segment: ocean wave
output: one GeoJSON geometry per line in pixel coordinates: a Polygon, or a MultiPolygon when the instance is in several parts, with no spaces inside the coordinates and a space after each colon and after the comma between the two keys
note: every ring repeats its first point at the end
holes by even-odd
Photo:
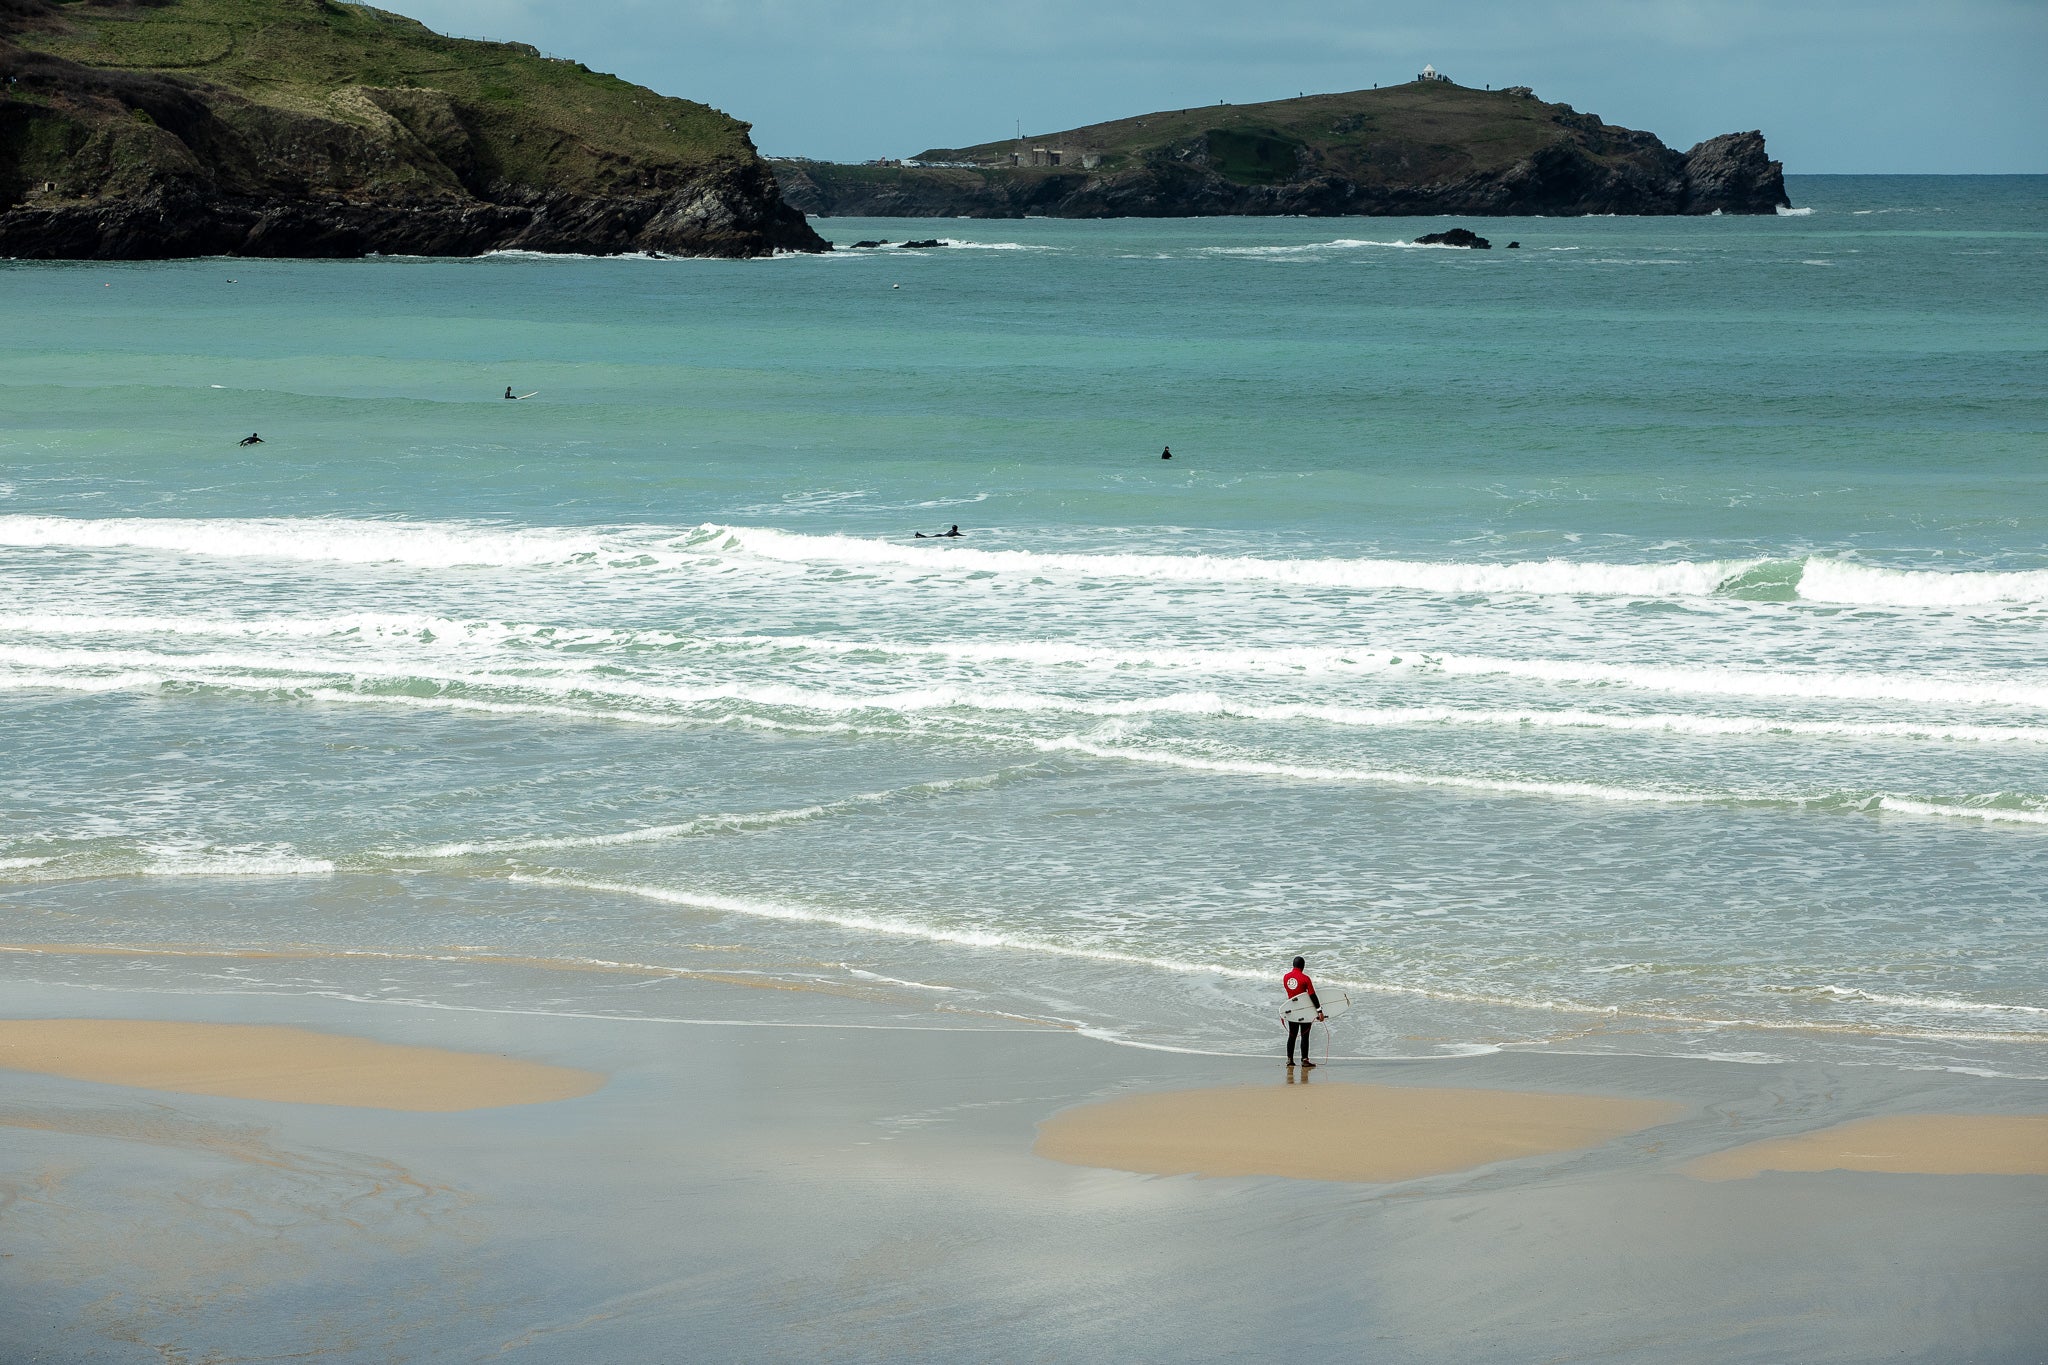
{"type": "Polygon", "coordinates": [[[288,849],[275,847],[211,848],[176,846],[149,846],[143,850],[146,860],[139,870],[143,876],[172,877],[196,876],[255,877],[325,876],[336,872],[336,863],[327,859],[306,857],[288,849]]]}
{"type": "MultiPolygon", "coordinates": [[[[0,631],[59,636],[125,635],[427,644],[437,647],[517,645],[520,652],[505,664],[589,671],[600,666],[604,651],[656,650],[692,654],[814,654],[939,660],[972,665],[1017,664],[1032,668],[1293,677],[1403,673],[1512,678],[1549,684],[1730,697],[2048,708],[2048,684],[2001,675],[1635,665],[1569,659],[1513,658],[1355,645],[1245,647],[1189,645],[1114,646],[1059,640],[970,640],[920,641],[797,635],[702,635],[662,628],[611,627],[368,613],[305,617],[233,618],[36,613],[0,616],[0,631]]],[[[331,674],[367,667],[350,658],[309,663],[254,655],[187,655],[106,651],[37,654],[27,646],[0,646],[0,661],[86,668],[124,663],[144,667],[306,667],[331,674]]],[[[1839,733],[2026,741],[2032,728],[1921,725],[1906,722],[1876,722],[1839,733]]],[[[1755,720],[1700,717],[1700,732],[1741,732],[1755,720]]],[[[1827,721],[1776,726],[1790,733],[1829,733],[1827,721]]],[[[1647,718],[1622,717],[1613,728],[1659,728],[1647,718]]],[[[407,677],[410,666],[393,666],[385,672],[407,677]]]]}
{"type": "Polygon", "coordinates": [[[1302,675],[1413,672],[1468,677],[1502,676],[1554,684],[1621,687],[1676,694],[1968,705],[2008,705],[2048,708],[2048,685],[1998,676],[1789,670],[1769,671],[1703,667],[1608,664],[1585,660],[1514,658],[1354,646],[1278,646],[1270,648],[1186,646],[1104,646],[1062,641],[962,641],[922,642],[755,635],[708,638],[744,647],[847,654],[905,655],[976,663],[1013,662],[1058,669],[1182,671],[1207,674],[1302,675]]]}
{"type": "Polygon", "coordinates": [[[1949,607],[2048,602],[2048,570],[2006,572],[1970,571],[1906,570],[1817,558],[1808,560],[1797,587],[1801,598],[1812,601],[1865,605],[1891,605],[1949,607]]]}
{"type": "Polygon", "coordinates": [[[1890,796],[1880,796],[1875,803],[1877,809],[1904,814],[1962,819],[1972,819],[2000,823],[2019,823],[2048,826],[2048,809],[1988,804],[1993,798],[1986,798],[1986,804],[1962,804],[1929,802],[1890,796]]]}
{"type": "Polygon", "coordinates": [[[1870,1003],[1941,1012],[1978,1013],[2010,1013],[2048,1016],[2048,1007],[1981,1001],[1962,1000],[1948,997],[1905,996],[1880,993],[1861,988],[1828,985],[1817,987],[1783,988],[1788,993],[1811,993],[1830,998],[1859,1003],[1870,1003]]]}
{"type": "MultiPolygon", "coordinates": [[[[176,683],[264,690],[368,679],[498,692],[503,706],[531,706],[519,693],[691,706],[728,702],[834,713],[944,711],[1053,712],[1104,717],[1172,715],[1388,728],[1431,725],[1655,731],[1711,736],[1782,734],[1841,738],[1953,740],[1998,743],[2048,743],[2048,728],[1927,721],[1865,721],[1591,711],[1582,708],[1409,706],[1240,701],[1209,690],[1127,699],[1098,699],[952,683],[874,692],[745,681],[661,682],[591,675],[601,664],[589,657],[508,656],[500,668],[436,667],[420,659],[369,660],[230,652],[195,653],[0,645],[0,688],[102,691],[146,690],[176,683]]],[[[1292,652],[1246,651],[1272,671],[1441,673],[1453,676],[1501,676],[1712,695],[2048,707],[2048,688],[2010,682],[1858,673],[1744,673],[1736,670],[1656,669],[1560,660],[1521,660],[1310,649],[1292,652]]],[[[763,648],[790,648],[1109,667],[1165,667],[1224,673],[1241,671],[1239,651],[1119,650],[1064,644],[903,644],[766,637],[724,637],[763,648]]],[[[516,628],[493,622],[487,636],[517,638],[516,628]]]]}
{"type": "Polygon", "coordinates": [[[399,563],[421,568],[574,568],[633,573],[710,567],[715,562],[906,573],[1005,574],[1183,583],[1245,583],[1360,590],[1406,590],[1447,594],[1787,598],[1867,605],[1950,607],[2048,603],[2048,570],[2008,572],[1897,569],[1825,559],[1609,562],[1556,559],[1502,562],[1340,558],[1265,558],[1231,555],[993,550],[707,523],[691,528],[519,528],[480,523],[270,518],[233,519],[67,518],[23,514],[0,516],[0,545],[29,548],[153,550],[183,555],[356,563],[399,563]]]}
{"type": "Polygon", "coordinates": [[[1814,207],[1792,207],[1781,205],[1775,208],[1776,215],[1782,217],[1800,217],[1813,215],[1816,211],[1814,207]]]}
{"type": "Polygon", "coordinates": [[[1039,552],[909,544],[836,535],[803,534],[772,529],[706,524],[702,529],[720,538],[717,548],[782,563],[934,572],[1013,573],[1201,583],[1269,583],[1331,588],[1406,589],[1455,594],[1484,593],[1667,596],[1704,596],[1763,562],[1754,560],[1627,564],[1561,560],[1491,563],[1334,558],[1266,559],[1245,556],[1039,552]]]}
{"type": "MultiPolygon", "coordinates": [[[[45,664],[67,654],[93,668],[153,658],[165,671],[128,668],[78,677],[32,669],[20,674],[0,673],[0,688],[43,686],[91,692],[182,685],[284,699],[399,705],[651,724],[734,724],[800,731],[921,735],[1245,776],[1449,788],[1502,794],[1675,804],[1734,802],[1820,810],[1877,811],[2002,823],[2048,824],[2048,813],[2030,797],[1981,796],[1943,802],[1884,792],[1799,794],[1655,789],[1578,781],[1299,764],[1253,757],[1216,757],[1174,749],[1103,743],[1099,737],[1075,734],[1050,736],[989,728],[932,728],[949,711],[1070,713],[1105,719],[1151,713],[1216,714],[1223,706],[1252,719],[1334,718],[1339,723],[1378,723],[1371,709],[1304,704],[1230,704],[1209,693],[1136,701],[1103,701],[939,687],[870,695],[777,684],[712,683],[686,686],[608,678],[553,678],[467,672],[432,673],[396,666],[351,677],[348,669],[319,664],[287,678],[214,673],[169,656],[117,655],[0,646],[0,662],[23,656],[45,664]],[[840,720],[815,725],[757,713],[761,709],[838,717],[881,714],[896,724],[861,726],[840,720]],[[418,683],[498,693],[491,697],[419,695],[395,689],[418,683]],[[521,693],[547,696],[547,701],[523,700],[521,693]]],[[[1949,727],[1951,737],[2039,738],[2021,727],[1949,727]]],[[[1439,723],[1456,708],[1388,708],[1407,723],[1439,723]]],[[[1476,711],[1480,723],[1526,723],[1526,712],[1476,711]]],[[[1565,724],[1636,719],[1587,713],[1550,713],[1565,724]]],[[[1669,722],[1745,724],[1740,718],[1672,717],[1669,722]]],[[[1814,722],[1828,734],[1857,733],[1848,723],[1814,722]]],[[[1922,735],[1934,727],[1902,725],[1897,737],[1922,735]]],[[[247,666],[242,656],[211,656],[217,661],[247,666]]]]}
{"type": "Polygon", "coordinates": [[[386,856],[404,859],[447,859],[489,854],[609,847],[665,841],[707,834],[738,833],[804,823],[842,814],[959,791],[988,789],[1027,770],[1012,768],[993,773],[915,783],[904,787],[870,792],[800,807],[742,813],[709,814],[674,823],[598,834],[496,839],[446,843],[419,849],[390,851],[386,856]]]}
{"type": "Polygon", "coordinates": [[[1899,606],[1964,606],[2048,601],[2048,570],[2008,573],[1880,568],[1815,557],[1798,560],[1753,559],[1651,562],[1608,562],[1556,559],[1504,562],[1334,558],[1275,559],[1197,554],[1035,552],[918,544],[707,523],[698,529],[714,538],[713,547],[788,564],[982,573],[1019,573],[1178,582],[1263,583],[1372,590],[1403,589],[1452,594],[1692,597],[1727,595],[1765,599],[1775,596],[1899,606]],[[1819,596],[1806,591],[1809,578],[1819,596]]]}
{"type": "Polygon", "coordinates": [[[84,519],[18,514],[0,516],[0,544],[21,548],[96,549],[140,549],[194,556],[367,564],[400,563],[422,568],[498,567],[519,568],[583,565],[616,569],[671,568],[685,559],[671,548],[675,533],[607,532],[581,528],[515,528],[476,523],[293,518],[186,519],[132,518],[84,519]]]}

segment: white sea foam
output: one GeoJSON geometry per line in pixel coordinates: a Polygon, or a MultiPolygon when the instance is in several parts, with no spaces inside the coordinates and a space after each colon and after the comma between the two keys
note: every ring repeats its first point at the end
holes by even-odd
{"type": "Polygon", "coordinates": [[[1790,207],[1781,205],[1776,207],[1775,212],[1777,216],[1785,217],[1800,216],[1809,216],[1815,213],[1815,209],[1811,206],[1803,207],[1790,207]]]}
{"type": "Polygon", "coordinates": [[[331,860],[305,857],[288,850],[256,848],[228,849],[157,846],[143,849],[149,860],[141,870],[143,875],[165,877],[198,876],[241,877],[286,877],[331,875],[337,870],[331,860]]]}
{"type": "Polygon", "coordinates": [[[1768,698],[1779,697],[1950,705],[1983,704],[2048,707],[2048,685],[2028,679],[1979,674],[1914,674],[1791,669],[1773,671],[1599,663],[1590,660],[1509,658],[1355,646],[1232,648],[1162,646],[1116,647],[1055,640],[913,642],[798,636],[733,636],[728,643],[757,647],[943,658],[974,662],[1010,662],[1100,670],[1175,670],[1199,673],[1280,675],[1363,674],[1404,671],[1470,677],[1505,676],[1552,683],[1623,687],[1670,693],[1768,698]]]}
{"type": "Polygon", "coordinates": [[[661,551],[659,539],[629,532],[614,534],[579,529],[494,527],[482,524],[305,518],[184,519],[134,518],[83,519],[30,515],[0,515],[0,545],[34,548],[153,550],[183,555],[349,563],[401,563],[423,568],[564,566],[579,563],[608,568],[641,568],[679,563],[682,557],[661,551]]]}
{"type": "Polygon", "coordinates": [[[1929,802],[1883,795],[1876,803],[1879,809],[1905,814],[1977,820],[1998,823],[2016,823],[2048,826],[2048,809],[1985,805],[1964,805],[1929,802]]]}
{"type": "MultiPolygon", "coordinates": [[[[1507,562],[1332,558],[1277,558],[1192,554],[1039,552],[911,543],[708,523],[695,528],[518,528],[477,523],[285,518],[218,519],[90,518],[0,515],[0,546],[73,549],[138,549],[193,556],[268,558],[299,562],[398,563],[424,568],[573,568],[602,572],[644,572],[707,567],[714,561],[862,569],[896,574],[977,573],[1195,583],[1250,583],[1369,591],[1400,590],[1454,594],[1700,597],[1747,587],[1747,576],[1773,563],[1760,559],[1618,563],[1559,559],[1507,562]]],[[[1798,567],[1796,592],[1808,600],[1896,606],[1971,606],[2048,602],[2048,569],[2007,573],[1897,569],[1812,558],[1798,567]]]]}
{"type": "Polygon", "coordinates": [[[1028,738],[1024,741],[1044,752],[1076,752],[1106,759],[1145,763],[1213,773],[1319,782],[1348,782],[1445,788],[1494,794],[1527,795],[1660,804],[1698,804],[1742,798],[1725,793],[1686,792],[1573,781],[1549,781],[1417,772],[1410,770],[1309,765],[1253,759],[1217,758],[1154,747],[1103,744],[1087,736],[1067,735],[1049,738],[1028,738]]]}
{"type": "Polygon", "coordinates": [[[2048,570],[2007,572],[1906,570],[1817,558],[1808,560],[1798,586],[1799,595],[1806,600],[1871,605],[1896,605],[1946,607],[2048,602],[2048,570]]]}
{"type": "Polygon", "coordinates": [[[2048,1007],[1985,1001],[1972,1001],[1946,997],[1903,996],[1874,992],[1859,988],[1829,985],[1817,988],[1821,995],[1858,1003],[1870,1003],[1943,1012],[1976,1013],[2009,1013],[2048,1016],[2048,1007]]]}
{"type": "MultiPolygon", "coordinates": [[[[680,684],[575,675],[599,666],[585,658],[545,661],[549,672],[521,657],[498,669],[436,667],[424,660],[379,660],[222,652],[175,654],[144,650],[0,645],[0,688],[52,687],[94,691],[137,690],[179,681],[273,689],[303,680],[353,678],[420,681],[469,688],[692,705],[727,702],[838,713],[869,711],[912,713],[962,709],[1113,716],[1182,714],[1266,721],[1308,720],[1350,726],[1456,725],[1661,731],[1709,736],[1777,733],[1848,738],[1917,738],[2013,743],[2048,743],[2048,731],[2038,726],[1993,726],[1915,721],[1836,721],[1667,714],[1638,715],[1570,709],[1345,706],[1320,703],[1249,703],[1205,691],[1146,698],[1103,700],[946,684],[888,692],[863,692],[733,681],[680,684]]],[[[934,645],[733,637],[747,644],[854,652],[936,654],[975,659],[1014,658],[1048,665],[1153,666],[1229,672],[1254,659],[1273,669],[1374,672],[1404,670],[1474,676],[1501,674],[1553,682],[1611,684],[1662,691],[1741,696],[1783,696],[1947,704],[1988,703],[2048,707],[2048,688],[2003,681],[1830,673],[1745,673],[1735,670],[1643,669],[1581,662],[1314,650],[1288,651],[1112,650],[1050,643],[934,645]]],[[[522,630],[493,624],[489,632],[522,630]]]]}
{"type": "MultiPolygon", "coordinates": [[[[784,563],[894,569],[1135,579],[1166,582],[1265,583],[1367,590],[1403,589],[1438,593],[1669,597],[1703,597],[1748,586],[1749,575],[1780,563],[1761,559],[1619,563],[1558,559],[1510,562],[1434,561],[1345,558],[1270,559],[1196,554],[1049,553],[918,544],[707,523],[699,529],[719,548],[784,563]]],[[[1899,606],[1960,606],[2048,601],[2048,570],[2013,573],[1891,569],[1814,557],[1784,564],[1802,599],[1899,606]]]]}
{"type": "Polygon", "coordinates": [[[709,814],[674,823],[600,834],[500,839],[446,843],[422,849],[394,851],[390,856],[403,858],[442,859],[487,854],[603,847],[658,842],[712,833],[742,832],[808,822],[834,815],[960,790],[984,788],[998,783],[1015,769],[995,773],[923,782],[900,788],[876,791],[801,807],[753,812],[709,814]]]}
{"type": "Polygon", "coordinates": [[[701,529],[723,538],[722,548],[777,562],[936,572],[1005,573],[1211,583],[1271,583],[1323,588],[1402,589],[1458,594],[1477,593],[1670,596],[1703,596],[1763,562],[1754,560],[1624,564],[1558,560],[1498,564],[1338,558],[1264,559],[1247,556],[1055,553],[918,545],[834,535],[806,535],[773,529],[709,525],[701,529]]]}
{"type": "Polygon", "coordinates": [[[940,238],[944,247],[959,249],[997,251],[1050,252],[1060,249],[1051,245],[1010,242],[986,242],[949,238],[940,238]]]}
{"type": "Polygon", "coordinates": [[[1349,251],[1370,248],[1433,250],[1465,250],[1439,243],[1420,243],[1408,240],[1334,239],[1329,241],[1305,244],[1238,247],[1204,247],[1196,249],[1195,254],[1211,256],[1242,257],[1287,257],[1334,251],[1349,251]]]}

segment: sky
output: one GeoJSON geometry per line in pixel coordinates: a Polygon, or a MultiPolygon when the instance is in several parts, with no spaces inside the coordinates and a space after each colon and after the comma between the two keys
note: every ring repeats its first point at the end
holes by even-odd
{"type": "Polygon", "coordinates": [[[449,34],[521,41],[666,93],[703,101],[751,124],[762,152],[842,160],[911,155],[932,146],[963,146],[1023,132],[1046,133],[1122,116],[1220,101],[1243,103],[1410,80],[1427,62],[1465,86],[1531,85],[1538,95],[1656,135],[1681,150],[1718,133],[1760,128],[1789,173],[2048,173],[2048,0],[1460,0],[1456,3],[1305,0],[1012,0],[1003,4],[932,0],[374,0],[449,34]]]}

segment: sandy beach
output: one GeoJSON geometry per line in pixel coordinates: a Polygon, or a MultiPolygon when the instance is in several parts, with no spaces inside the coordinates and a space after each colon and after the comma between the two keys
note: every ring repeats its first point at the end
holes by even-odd
{"type": "Polygon", "coordinates": [[[6,1249],[0,1332],[20,1361],[227,1359],[638,1361],[653,1359],[1252,1360],[1288,1352],[1379,1361],[2038,1361],[2048,1340],[2048,1181],[2039,1176],[2048,1084],[1944,1074],[1528,1052],[1420,1061],[1339,1062],[1291,1077],[1277,1059],[1197,1056],[1117,1046],[1057,1028],[943,1015],[910,1023],[895,1006],[690,979],[668,988],[689,1016],[656,1021],[414,1008],[325,999],[16,986],[0,1036],[6,1249]],[[1888,1169],[1842,1169],[1834,1150],[1893,1152],[1888,1169]]]}

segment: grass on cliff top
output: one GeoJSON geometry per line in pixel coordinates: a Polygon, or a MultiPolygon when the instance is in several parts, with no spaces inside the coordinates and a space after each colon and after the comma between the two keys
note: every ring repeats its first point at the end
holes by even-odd
{"type": "Polygon", "coordinates": [[[417,87],[442,91],[464,104],[507,179],[539,185],[561,184],[564,171],[595,160],[636,165],[697,166],[722,158],[752,159],[747,125],[697,102],[665,96],[571,61],[546,58],[523,44],[458,39],[437,34],[415,20],[364,5],[320,0],[177,0],[139,4],[113,0],[58,0],[54,19],[14,34],[17,43],[89,66],[174,73],[221,86],[259,103],[335,118],[329,95],[348,86],[417,87]]]}
{"type": "MultiPolygon", "coordinates": [[[[1262,184],[1291,177],[1298,148],[1323,169],[1351,172],[1401,172],[1408,178],[1504,169],[1547,145],[1572,135],[1574,125],[1594,125],[1594,117],[1523,95],[1471,89],[1443,81],[1417,81],[1402,85],[1244,105],[1219,105],[1163,111],[1052,133],[1025,136],[1025,145],[1098,155],[1107,171],[1172,157],[1175,149],[1208,137],[1211,168],[1235,180],[1262,184]]],[[[1004,139],[964,148],[928,150],[915,159],[1006,164],[1016,139],[1004,139]]]]}

